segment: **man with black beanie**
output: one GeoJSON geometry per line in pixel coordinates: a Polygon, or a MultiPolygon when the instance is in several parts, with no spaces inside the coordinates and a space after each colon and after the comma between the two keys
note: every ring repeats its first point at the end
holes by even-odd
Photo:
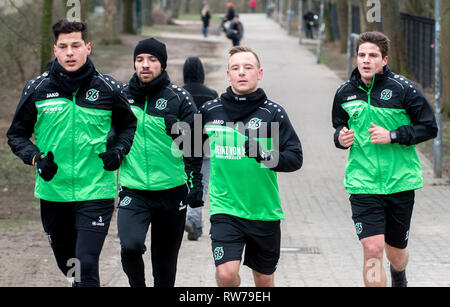
{"type": "Polygon", "coordinates": [[[146,251],[145,240],[150,223],[152,224],[151,239],[151,257],[155,287],[173,287],[175,283],[178,253],[180,248],[184,231],[187,203],[192,207],[203,206],[202,196],[203,192],[201,170],[202,158],[193,158],[191,151],[192,145],[191,130],[197,109],[191,96],[187,91],[171,83],[166,69],[167,63],[166,45],[152,37],[139,42],[134,51],[133,62],[136,71],[124,89],[131,107],[138,120],[135,139],[129,154],[123,162],[118,180],[123,189],[119,194],[118,229],[120,240],[122,265],[132,287],[146,287],[143,255],[146,251]]]}
{"type": "Polygon", "coordinates": [[[10,147],[25,163],[36,167],[35,197],[39,198],[43,226],[56,259],[57,265],[66,277],[74,277],[73,285],[83,287],[100,285],[99,274],[99,258],[114,209],[114,200],[117,196],[117,170],[131,147],[136,127],[136,119],[122,90],[122,85],[109,75],[99,73],[90,59],[91,44],[87,39],[87,24],[83,22],[71,22],[66,19],[62,19],[53,25],[55,41],[53,49],[56,59],[47,65],[48,71],[27,83],[7,134],[10,147]],[[108,133],[115,130],[115,138],[108,143],[108,133]],[[72,271],[80,272],[79,276],[70,276],[72,271]],[[34,133],[35,143],[29,140],[34,133]]]}

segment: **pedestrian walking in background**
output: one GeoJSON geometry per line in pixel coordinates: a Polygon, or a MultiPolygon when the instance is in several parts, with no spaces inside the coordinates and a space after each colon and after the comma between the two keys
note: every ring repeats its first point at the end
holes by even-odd
{"type": "Polygon", "coordinates": [[[122,267],[128,278],[131,287],[146,287],[143,255],[146,251],[145,240],[148,229],[151,223],[151,253],[152,269],[155,287],[173,287],[175,283],[178,255],[184,232],[187,205],[194,207],[203,206],[202,196],[203,192],[201,172],[202,157],[196,158],[189,151],[191,140],[178,145],[175,141],[185,130],[193,127],[194,115],[197,111],[194,101],[188,92],[172,83],[166,70],[167,62],[166,45],[152,37],[139,42],[135,48],[133,60],[136,71],[124,89],[131,107],[138,120],[135,140],[129,154],[124,161],[119,176],[119,183],[123,189],[119,192],[118,219],[118,231],[120,239],[122,267]]]}
{"type": "Polygon", "coordinates": [[[235,14],[233,20],[227,30],[227,38],[228,38],[232,41],[232,45],[235,46],[239,46],[244,34],[244,28],[242,23],[239,18],[239,14],[235,14]]]}
{"type": "Polygon", "coordinates": [[[256,11],[257,5],[257,1],[255,0],[250,0],[249,3],[250,8],[252,13],[255,13],[256,11]]]}
{"type": "Polygon", "coordinates": [[[229,1],[227,4],[227,9],[226,13],[222,19],[221,23],[221,27],[224,32],[227,33],[227,28],[226,23],[229,22],[233,21],[235,15],[235,11],[233,2],[229,1]]]}
{"type": "Polygon", "coordinates": [[[304,22],[305,20],[305,29],[306,37],[312,39],[314,39],[313,29],[315,25],[315,15],[310,9],[303,17],[304,22]]]}
{"type": "Polygon", "coordinates": [[[263,89],[257,87],[262,78],[263,72],[257,55],[249,47],[239,46],[230,49],[227,76],[231,85],[219,98],[204,104],[199,110],[209,142],[211,157],[211,172],[209,193],[211,222],[210,234],[212,251],[216,267],[216,281],[219,286],[228,287],[240,285],[239,270],[243,252],[245,246],[244,264],[252,268],[255,286],[274,286],[274,274],[279,260],[281,235],[280,222],[284,217],[279,194],[277,179],[277,172],[292,172],[301,168],[303,160],[301,143],[289,120],[287,113],[279,104],[268,99],[263,89]]]}
{"type": "MultiPolygon", "coordinates": [[[[188,57],[185,62],[183,68],[183,75],[184,83],[183,88],[187,90],[192,96],[197,108],[199,108],[206,102],[217,98],[218,96],[216,91],[204,85],[205,77],[204,67],[199,57],[188,57]]],[[[203,234],[202,207],[192,208],[188,205],[185,229],[188,233],[188,240],[196,240],[203,234]]],[[[203,184],[203,200],[204,202],[208,194],[210,163],[209,157],[203,157],[202,170],[201,169],[203,184]]]]}
{"type": "Polygon", "coordinates": [[[114,209],[114,200],[117,196],[116,171],[131,147],[136,127],[136,120],[122,91],[122,85],[111,76],[98,72],[89,57],[92,49],[91,44],[88,40],[88,28],[85,22],[71,22],[66,19],[61,19],[52,26],[55,42],[53,48],[56,59],[47,65],[48,71],[27,83],[7,135],[9,144],[13,152],[23,160],[25,164],[34,165],[36,169],[35,197],[40,199],[41,217],[44,229],[54,254],[58,267],[66,277],[74,277],[73,286],[88,287],[100,287],[99,266],[99,258],[114,209]],[[75,264],[75,271],[79,270],[81,276],[67,276],[75,264]],[[111,130],[115,131],[115,139],[108,144],[108,135],[111,130]],[[34,133],[35,139],[34,145],[30,138],[34,133]]]}
{"type": "Polygon", "coordinates": [[[384,250],[390,263],[392,287],[407,287],[407,280],[405,271],[408,261],[407,245],[410,237],[410,226],[415,196],[415,190],[423,187],[422,168],[417,154],[415,145],[437,136],[437,126],[432,107],[424,95],[412,81],[391,71],[388,66],[389,38],[379,32],[365,32],[357,40],[357,66],[350,79],[338,89],[334,99],[332,114],[332,122],[335,129],[334,141],[337,148],[350,149],[345,176],[345,187],[350,196],[352,215],[358,237],[363,247],[364,255],[363,277],[366,286],[385,286],[387,282],[382,263],[384,250]]]}
{"type": "Polygon", "coordinates": [[[208,3],[207,2],[203,2],[203,6],[201,12],[201,19],[203,24],[202,31],[202,32],[205,38],[206,37],[208,36],[208,29],[210,21],[211,16],[208,3]]]}

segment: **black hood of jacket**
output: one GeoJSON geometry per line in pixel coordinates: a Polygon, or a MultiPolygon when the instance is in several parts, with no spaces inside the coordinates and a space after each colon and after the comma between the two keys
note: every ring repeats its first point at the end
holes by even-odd
{"type": "Polygon", "coordinates": [[[204,83],[205,75],[203,66],[201,60],[197,57],[190,57],[186,59],[186,60],[183,67],[183,76],[184,82],[185,84],[190,83],[204,83]]]}

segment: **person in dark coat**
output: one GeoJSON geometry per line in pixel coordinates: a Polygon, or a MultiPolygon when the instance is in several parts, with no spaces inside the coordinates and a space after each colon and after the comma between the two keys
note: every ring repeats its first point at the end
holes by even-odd
{"type": "Polygon", "coordinates": [[[232,40],[233,47],[234,46],[239,46],[241,40],[243,36],[244,30],[242,22],[240,22],[239,16],[240,15],[236,14],[228,29],[227,30],[227,37],[232,40]]]}
{"type": "MultiPolygon", "coordinates": [[[[201,60],[197,57],[188,57],[184,63],[183,72],[184,83],[183,87],[190,93],[198,109],[206,102],[217,98],[218,94],[216,91],[204,85],[205,75],[203,66],[201,60]]],[[[189,205],[188,208],[185,229],[188,233],[188,240],[197,240],[202,234],[202,208],[191,208],[189,205]]],[[[203,175],[203,201],[205,201],[205,197],[208,193],[209,173],[209,158],[204,158],[201,171],[203,175]]]]}
{"type": "Polygon", "coordinates": [[[203,5],[201,12],[201,19],[203,23],[202,34],[203,32],[204,37],[207,37],[209,24],[211,16],[209,9],[209,6],[207,2],[204,2],[203,5]]]}

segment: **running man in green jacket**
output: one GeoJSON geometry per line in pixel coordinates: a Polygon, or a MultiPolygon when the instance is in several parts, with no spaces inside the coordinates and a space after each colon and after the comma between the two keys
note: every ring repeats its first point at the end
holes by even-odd
{"type": "Polygon", "coordinates": [[[107,75],[98,72],[89,58],[91,44],[87,39],[87,24],[83,22],[73,22],[63,19],[53,25],[55,43],[53,48],[56,59],[48,65],[48,71],[27,83],[7,135],[9,144],[13,152],[23,160],[25,164],[34,165],[36,169],[35,197],[40,199],[41,215],[44,229],[54,253],[59,269],[68,277],[75,277],[74,286],[99,286],[99,256],[107,233],[114,208],[114,199],[117,195],[116,173],[124,157],[130,151],[136,128],[136,119],[132,112],[122,91],[122,84],[107,75]],[[107,143],[110,130],[115,130],[115,140],[107,143]],[[71,271],[80,272],[79,276],[67,276],[71,271]],[[30,139],[34,133],[35,145],[30,139]]]}
{"type": "Polygon", "coordinates": [[[195,158],[188,149],[192,147],[190,139],[196,107],[191,95],[184,89],[172,83],[166,70],[167,62],[166,45],[152,37],[139,42],[134,51],[134,66],[136,71],[125,88],[129,103],[138,120],[136,134],[133,145],[120,170],[119,179],[122,190],[119,194],[118,228],[121,247],[121,257],[123,269],[129,280],[130,287],[146,287],[143,255],[146,251],[145,240],[148,229],[151,223],[151,254],[154,282],[154,287],[173,287],[175,283],[178,253],[181,245],[186,219],[187,204],[194,208],[203,206],[203,191],[201,170],[202,157],[195,158]],[[183,128],[183,136],[177,128],[183,128]],[[178,143],[181,138],[187,142],[178,143]]]}
{"type": "Polygon", "coordinates": [[[255,286],[274,286],[274,275],[280,256],[281,233],[280,222],[284,217],[280,199],[276,172],[292,172],[301,168],[303,161],[303,155],[300,141],[283,107],[277,103],[268,99],[263,89],[257,87],[263,74],[257,54],[247,47],[237,46],[230,49],[227,76],[231,86],[218,98],[205,103],[199,110],[209,143],[210,151],[210,191],[209,189],[212,252],[216,267],[216,279],[219,286],[228,287],[240,285],[239,270],[243,252],[245,246],[244,264],[252,269],[255,286]]]}
{"type": "Polygon", "coordinates": [[[364,259],[363,278],[366,286],[386,286],[386,276],[382,265],[384,249],[390,264],[392,286],[407,287],[405,270],[408,260],[408,252],[407,247],[415,194],[414,190],[423,187],[422,168],[414,145],[437,136],[437,127],[432,107],[426,98],[413,82],[404,77],[391,72],[388,65],[389,38],[378,32],[367,32],[360,35],[357,41],[357,67],[349,80],[338,89],[334,99],[332,114],[332,122],[335,129],[334,140],[336,147],[343,149],[350,148],[345,177],[345,188],[349,194],[356,231],[364,250],[364,259]]]}

